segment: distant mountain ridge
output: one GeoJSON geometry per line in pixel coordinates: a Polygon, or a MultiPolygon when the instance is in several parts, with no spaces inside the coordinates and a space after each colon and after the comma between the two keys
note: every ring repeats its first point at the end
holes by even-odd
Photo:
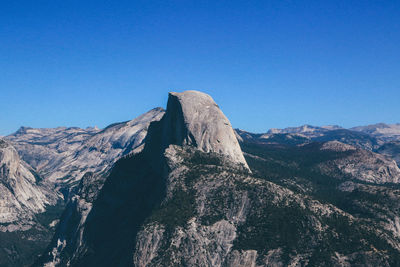
{"type": "Polygon", "coordinates": [[[305,136],[312,137],[316,137],[320,135],[329,131],[338,130],[346,130],[360,132],[371,135],[376,138],[385,142],[390,141],[400,141],[400,123],[393,124],[377,123],[372,125],[352,127],[347,129],[337,125],[316,126],[308,125],[304,125],[296,127],[290,127],[281,129],[273,128],[267,131],[265,134],[301,134],[305,136]]]}
{"type": "Polygon", "coordinates": [[[347,129],[336,125],[320,126],[304,125],[297,127],[290,127],[282,129],[271,129],[264,133],[255,134],[238,129],[236,129],[236,133],[243,138],[252,139],[255,141],[271,143],[276,142],[293,142],[300,143],[318,141],[323,142],[336,140],[347,144],[354,145],[361,148],[373,151],[378,151],[381,146],[388,142],[400,142],[400,124],[389,124],[379,123],[372,125],[355,127],[347,129]]]}
{"type": "Polygon", "coordinates": [[[307,125],[272,130],[258,134],[233,129],[228,119],[209,95],[196,91],[169,94],[167,109],[155,108],[132,120],[112,124],[103,129],[93,128],[62,127],[47,129],[22,127],[15,133],[0,140],[0,240],[8,240],[0,244],[0,266],[24,266],[36,259],[37,266],[164,266],[170,265],[205,266],[293,266],[297,264],[315,266],[349,266],[354,265],[391,266],[400,261],[400,168],[400,124],[378,124],[347,129],[335,125],[322,127],[307,125]],[[41,257],[36,257],[49,245],[41,257]]]}
{"type": "Polygon", "coordinates": [[[351,130],[358,131],[370,134],[386,142],[391,141],[400,141],[400,123],[395,124],[391,124],[380,123],[366,126],[355,127],[351,128],[351,130]]]}
{"type": "Polygon", "coordinates": [[[85,129],[74,127],[43,128],[39,129],[27,127],[22,127],[15,133],[1,139],[0,158],[0,240],[10,240],[0,245],[0,266],[21,266],[33,262],[32,258],[36,257],[50,241],[52,235],[59,220],[60,210],[75,194],[85,190],[82,184],[88,183],[93,175],[103,177],[118,159],[131,153],[138,153],[143,147],[147,129],[151,121],[160,119],[164,112],[162,108],[155,108],[133,120],[111,125],[102,130],[89,127],[85,129]],[[17,251],[12,251],[9,247],[13,248],[17,251]]]}
{"type": "Polygon", "coordinates": [[[308,127],[302,130],[314,133],[308,136],[291,133],[255,134],[242,131],[218,130],[230,127],[230,123],[209,96],[198,92],[170,93],[166,112],[160,121],[151,122],[141,151],[118,160],[107,177],[88,175],[81,180],[78,193],[65,210],[53,241],[36,265],[54,266],[171,266],[350,266],[354,265],[391,266],[400,260],[399,232],[396,227],[400,213],[400,199],[397,194],[400,170],[383,156],[330,138],[339,137],[354,143],[358,137],[366,138],[359,144],[366,147],[373,138],[365,134],[344,129],[325,129],[323,134],[317,134],[308,127]]]}
{"type": "Polygon", "coordinates": [[[90,128],[82,129],[75,127],[66,128],[62,127],[51,129],[36,129],[23,127],[13,134],[6,137],[14,145],[21,155],[24,160],[33,167],[46,179],[55,183],[60,183],[65,184],[77,182],[87,172],[100,172],[111,166],[119,158],[124,155],[133,151],[138,151],[143,144],[143,140],[146,134],[147,127],[152,120],[160,119],[164,112],[162,108],[156,108],[128,122],[116,123],[111,125],[102,130],[95,128],[90,128]]]}
{"type": "Polygon", "coordinates": [[[322,126],[302,125],[303,126],[295,127],[290,127],[282,129],[273,128],[267,131],[267,134],[272,134],[283,133],[287,134],[288,133],[292,133],[303,134],[313,136],[322,132],[328,131],[332,130],[343,129],[342,127],[335,125],[322,126]]]}

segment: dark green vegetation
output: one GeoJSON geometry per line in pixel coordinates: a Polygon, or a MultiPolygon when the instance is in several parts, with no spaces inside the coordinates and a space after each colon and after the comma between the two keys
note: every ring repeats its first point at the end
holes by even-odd
{"type": "MultiPolygon", "coordinates": [[[[320,163],[336,159],[350,155],[353,151],[341,152],[335,152],[327,150],[320,150],[321,144],[317,142],[299,146],[281,145],[269,144],[241,143],[242,150],[247,153],[246,160],[256,176],[260,177],[278,184],[287,187],[296,192],[304,193],[308,193],[314,196],[318,196],[318,199],[323,201],[335,199],[338,193],[337,186],[344,180],[339,180],[320,173],[314,167],[320,163]]],[[[349,178],[344,174],[340,173],[340,176],[344,179],[349,178]]]]}
{"type": "Polygon", "coordinates": [[[10,232],[0,232],[0,266],[29,266],[34,260],[37,255],[41,254],[46,247],[52,236],[52,232],[40,231],[34,229],[34,230],[10,232]],[[31,240],[32,237],[35,240],[31,240]]]}
{"type": "Polygon", "coordinates": [[[380,227],[379,223],[384,220],[381,214],[399,213],[399,191],[397,185],[375,185],[353,181],[358,187],[348,192],[339,190],[338,186],[349,178],[339,172],[333,177],[321,174],[314,166],[325,161],[341,158],[350,155],[353,151],[339,152],[320,150],[321,144],[317,142],[301,146],[252,143],[242,143],[242,148],[247,154],[246,159],[253,172],[252,176],[261,178],[274,184],[250,184],[241,178],[249,175],[245,170],[231,166],[220,156],[210,153],[195,152],[183,154],[188,171],[181,175],[186,189],[181,187],[173,192],[172,197],[157,209],[146,223],[157,222],[166,227],[162,247],[159,255],[152,261],[167,264],[173,264],[170,244],[176,227],[185,228],[188,220],[194,217],[203,225],[210,226],[221,220],[230,220],[228,214],[239,206],[241,196],[245,195],[251,200],[245,221],[238,224],[233,249],[240,251],[247,250],[255,250],[259,253],[258,264],[263,264],[263,256],[272,251],[278,251],[280,261],[284,266],[289,264],[297,255],[302,263],[307,262],[309,266],[334,266],[339,260],[340,255],[345,255],[348,263],[362,266],[370,264],[396,266],[400,261],[400,254],[389,242],[396,242],[391,233],[380,227]],[[202,200],[205,208],[202,214],[197,213],[200,189],[193,189],[204,185],[207,189],[206,198],[202,200]],[[327,215],[320,214],[310,207],[311,203],[317,203],[322,210],[329,208],[332,213],[327,215]],[[289,188],[296,193],[296,197],[291,193],[283,188],[289,188]],[[212,185],[218,181],[217,186],[212,185]]]}
{"type": "MultiPolygon", "coordinates": [[[[349,180],[359,184],[367,184],[360,181],[356,181],[338,169],[334,175],[329,176],[321,173],[315,166],[321,163],[349,156],[354,151],[338,152],[327,150],[320,150],[322,143],[314,142],[301,146],[267,144],[243,143],[241,145],[243,151],[247,153],[246,160],[256,176],[286,187],[296,192],[308,195],[324,203],[330,203],[335,205],[346,211],[351,211],[352,207],[351,199],[358,200],[358,196],[359,188],[351,192],[344,192],[338,189],[338,186],[345,181],[349,180]]],[[[395,185],[371,185],[369,186],[378,187],[399,188],[395,185]]],[[[376,201],[376,197],[372,195],[369,197],[371,201],[376,201]]]]}
{"type": "MultiPolygon", "coordinates": [[[[303,255],[309,259],[309,266],[332,266],[332,258],[337,253],[344,255],[356,254],[362,252],[372,252],[382,256],[389,253],[390,257],[387,260],[391,266],[396,266],[396,263],[400,262],[400,254],[366,222],[355,221],[349,220],[349,218],[340,214],[334,214],[328,217],[318,217],[307,209],[301,207],[296,203],[289,203],[286,205],[278,205],[268,202],[260,205],[257,200],[260,196],[257,191],[249,188],[250,197],[253,201],[253,205],[247,218],[246,222],[238,227],[238,237],[234,243],[234,249],[241,250],[247,250],[252,249],[258,251],[259,255],[265,255],[271,250],[281,248],[281,258],[285,266],[289,264],[292,256],[297,255],[303,255]],[[320,225],[324,230],[317,229],[316,225],[320,225]]],[[[359,256],[351,262],[359,264],[367,264],[371,262],[371,258],[365,258],[359,256]]],[[[262,264],[260,257],[257,263],[262,264]]]]}
{"type": "Polygon", "coordinates": [[[191,218],[195,215],[194,204],[195,197],[188,192],[179,189],[173,192],[173,197],[165,203],[165,204],[154,210],[150,218],[145,221],[150,222],[155,221],[162,224],[167,228],[166,230],[170,232],[174,230],[177,226],[184,226],[190,218],[191,218]]]}
{"type": "Polygon", "coordinates": [[[400,141],[391,141],[393,142],[386,143],[383,145],[378,149],[377,148],[377,152],[388,156],[393,158],[397,163],[398,166],[400,166],[400,141]]]}
{"type": "MultiPolygon", "coordinates": [[[[264,212],[251,212],[245,224],[239,227],[239,236],[235,243],[236,249],[255,249],[261,254],[278,247],[284,248],[282,254],[288,260],[290,255],[301,254],[310,254],[309,266],[329,266],[334,253],[354,256],[349,262],[364,265],[372,262],[379,262],[379,258],[393,266],[398,266],[400,262],[400,253],[389,244],[386,234],[391,235],[385,230],[378,230],[378,224],[384,221],[385,215],[389,218],[399,213],[399,205],[400,201],[399,186],[394,184],[380,185],[369,184],[352,180],[356,186],[353,190],[345,191],[339,190],[338,186],[345,181],[351,179],[338,170],[334,177],[321,174],[315,166],[322,162],[348,156],[351,152],[320,151],[321,143],[315,142],[300,146],[284,144],[267,144],[251,142],[245,142],[240,144],[246,155],[246,159],[250,167],[256,176],[291,189],[299,194],[318,200],[322,203],[331,204],[354,216],[357,220],[351,220],[347,217],[339,214],[326,218],[316,218],[296,205],[278,206],[267,203],[258,209],[264,212]],[[316,219],[327,228],[317,238],[309,239],[315,235],[313,223],[316,219]],[[361,251],[369,251],[370,256],[363,256],[356,254],[361,251]]],[[[257,199],[260,195],[254,192],[252,198],[257,199]]]]}
{"type": "Polygon", "coordinates": [[[36,215],[36,219],[37,223],[34,228],[32,228],[26,231],[4,232],[0,232],[0,266],[30,266],[41,253],[42,253],[49,243],[55,231],[55,228],[48,226],[52,221],[59,218],[64,207],[64,204],[60,202],[55,206],[49,206],[46,211],[46,212],[36,215]]]}
{"type": "MultiPolygon", "coordinates": [[[[139,154],[124,157],[116,163],[101,190],[89,174],[78,194],[89,203],[93,202],[93,207],[85,222],[82,239],[77,238],[76,228],[62,229],[68,236],[72,236],[63,252],[61,265],[72,259],[71,266],[132,266],[137,244],[144,251],[141,260],[159,266],[193,266],[192,257],[201,262],[204,257],[209,257],[215,250],[233,245],[232,250],[216,252],[223,256],[221,262],[225,264],[235,252],[257,250],[257,264],[264,264],[265,255],[276,252],[277,262],[286,266],[298,259],[301,265],[316,266],[334,266],[343,258],[352,265],[395,266],[400,262],[399,252],[392,245],[399,241],[384,224],[400,214],[400,188],[396,185],[377,185],[360,182],[343,174],[339,169],[329,175],[322,174],[317,166],[322,163],[351,156],[354,151],[338,152],[330,150],[321,150],[322,142],[307,142],[303,144],[301,138],[292,142],[284,135],[275,135],[272,139],[274,143],[246,141],[240,144],[253,174],[218,154],[201,152],[192,147],[181,146],[171,147],[164,153],[166,147],[160,130],[156,128],[158,123],[151,126],[154,130],[148,138],[145,149],[139,154]],[[340,189],[345,181],[353,183],[349,191],[340,189]],[[230,233],[234,233],[234,238],[229,240],[230,233]],[[196,259],[197,250],[202,254],[196,259]],[[99,196],[92,194],[100,190],[99,196]],[[147,259],[150,254],[155,258],[147,259]]],[[[76,226],[80,221],[79,213],[64,213],[63,218],[69,216],[76,226]]]]}

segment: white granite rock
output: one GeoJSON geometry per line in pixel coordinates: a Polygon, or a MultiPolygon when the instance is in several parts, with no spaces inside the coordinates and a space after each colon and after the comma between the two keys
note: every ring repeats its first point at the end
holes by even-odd
{"type": "Polygon", "coordinates": [[[49,199],[44,189],[39,186],[35,177],[28,165],[20,159],[16,150],[8,143],[2,139],[0,139],[0,224],[6,224],[9,226],[0,228],[0,231],[6,231],[25,230],[31,228],[31,219],[33,214],[45,211],[46,205],[52,202],[51,198],[49,199]]]}
{"type": "Polygon", "coordinates": [[[169,134],[175,135],[167,137],[174,143],[181,145],[192,145],[204,152],[215,152],[227,156],[234,162],[242,164],[248,169],[248,166],[245,160],[235,134],[229,121],[218,106],[210,96],[204,93],[196,91],[187,91],[180,93],[170,92],[167,109],[167,123],[172,127],[176,127],[169,134]]]}

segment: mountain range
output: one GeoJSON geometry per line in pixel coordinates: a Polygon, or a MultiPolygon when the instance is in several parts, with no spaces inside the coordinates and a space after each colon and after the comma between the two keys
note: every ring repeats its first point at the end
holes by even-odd
{"type": "Polygon", "coordinates": [[[196,91],[186,91],[181,93],[169,93],[167,108],[155,108],[130,121],[113,124],[103,129],[93,128],[38,128],[21,127],[16,133],[0,138],[0,266],[400,266],[400,124],[378,124],[347,129],[337,126],[304,126],[270,130],[265,133],[253,133],[238,129],[233,129],[228,119],[209,95],[196,91]]]}

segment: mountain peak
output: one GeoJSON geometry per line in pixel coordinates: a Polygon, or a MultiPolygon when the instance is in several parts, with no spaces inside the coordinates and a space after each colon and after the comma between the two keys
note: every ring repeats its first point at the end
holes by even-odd
{"type": "Polygon", "coordinates": [[[234,162],[242,164],[248,168],[235,134],[229,121],[212,98],[212,97],[204,93],[197,91],[185,91],[181,93],[170,92],[167,107],[166,120],[170,128],[167,132],[168,143],[183,145],[189,145],[194,146],[204,152],[214,152],[228,156],[234,162]]]}

